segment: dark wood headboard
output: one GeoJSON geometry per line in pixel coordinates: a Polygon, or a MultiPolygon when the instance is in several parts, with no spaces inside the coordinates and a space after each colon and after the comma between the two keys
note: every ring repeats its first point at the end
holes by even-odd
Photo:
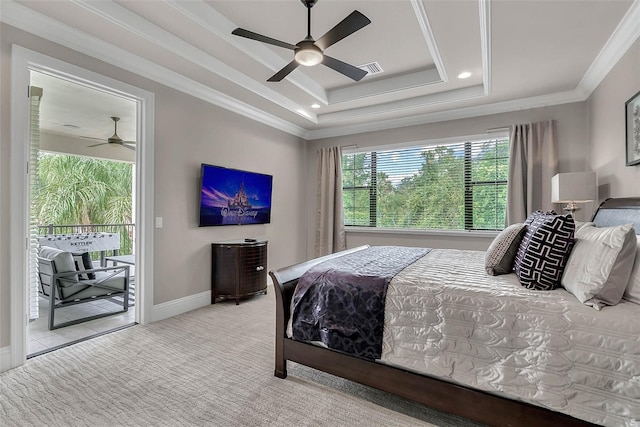
{"type": "Polygon", "coordinates": [[[633,224],[637,234],[640,234],[640,197],[634,198],[609,198],[602,202],[594,215],[592,220],[597,226],[602,227],[612,226],[624,224],[633,224]]]}

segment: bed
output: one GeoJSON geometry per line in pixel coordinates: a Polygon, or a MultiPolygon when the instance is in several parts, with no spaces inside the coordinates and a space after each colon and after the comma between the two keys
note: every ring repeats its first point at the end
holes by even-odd
{"type": "MultiPolygon", "coordinates": [[[[299,307],[291,302],[301,277],[337,260],[359,257],[372,248],[361,246],[270,272],[276,293],[275,377],[286,378],[288,360],[398,395],[440,410],[490,425],[503,426],[560,425],[567,426],[602,425],[639,425],[640,416],[640,303],[627,295],[616,304],[589,304],[562,287],[549,291],[524,288],[514,273],[491,276],[485,272],[485,252],[433,249],[411,262],[411,266],[394,273],[384,297],[384,331],[381,338],[381,356],[368,357],[328,348],[312,336],[295,335],[291,313],[299,307]]],[[[636,252],[635,230],[640,230],[640,198],[619,198],[603,201],[594,216],[590,230],[620,229],[622,224],[633,224],[633,251],[636,252]]],[[[640,255],[635,255],[626,280],[640,275],[640,255]]],[[[578,240],[588,231],[581,231],[572,252],[576,254],[586,246],[578,240]]],[[[611,278],[624,269],[614,262],[611,268],[611,278]]]]}

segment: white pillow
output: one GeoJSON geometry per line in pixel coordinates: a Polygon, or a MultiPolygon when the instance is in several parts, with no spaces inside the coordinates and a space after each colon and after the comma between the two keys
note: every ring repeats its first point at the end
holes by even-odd
{"type": "MultiPolygon", "coordinates": [[[[39,248],[39,256],[51,260],[55,265],[56,272],[61,273],[72,272],[76,271],[76,264],[71,253],[54,248],[45,246],[39,248]]],[[[60,279],[63,287],[70,286],[75,284],[79,281],[78,275],[70,275],[60,279]]]]}
{"type": "Polygon", "coordinates": [[[58,273],[62,273],[76,271],[76,266],[74,262],[72,254],[68,252],[55,248],[46,246],[42,246],[39,251],[39,256],[50,260],[55,263],[56,270],[58,273]]]}
{"type": "Polygon", "coordinates": [[[594,222],[583,222],[575,221],[575,231],[577,231],[582,228],[586,226],[596,226],[594,222]]]}
{"type": "Polygon", "coordinates": [[[632,269],[631,274],[628,285],[623,296],[624,299],[635,303],[640,304],[640,235],[637,235],[637,246],[635,260],[634,265],[632,269]]]}
{"type": "Polygon", "coordinates": [[[614,305],[618,303],[626,289],[634,262],[637,242],[635,231],[631,223],[619,226],[599,228],[591,225],[585,225],[576,232],[575,244],[570,256],[561,282],[563,287],[575,296],[578,300],[599,310],[606,305],[614,305]]]}

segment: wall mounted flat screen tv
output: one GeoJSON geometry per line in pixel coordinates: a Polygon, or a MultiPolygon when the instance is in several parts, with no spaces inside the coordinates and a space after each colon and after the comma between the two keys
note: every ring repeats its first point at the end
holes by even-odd
{"type": "Polygon", "coordinates": [[[272,176],[264,174],[222,167],[202,163],[201,170],[200,207],[199,214],[199,226],[237,225],[270,223],[271,214],[272,176]]]}

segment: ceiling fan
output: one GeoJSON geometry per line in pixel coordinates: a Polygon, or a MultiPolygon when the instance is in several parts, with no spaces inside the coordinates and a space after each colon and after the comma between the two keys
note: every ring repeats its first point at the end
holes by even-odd
{"type": "MultiPolygon", "coordinates": [[[[107,142],[91,145],[87,147],[94,147],[103,145],[114,144],[120,145],[131,150],[135,150],[135,146],[131,146],[136,143],[133,141],[125,141],[120,138],[117,133],[117,124],[120,119],[119,117],[112,116],[111,118],[114,122],[114,134],[106,140],[107,142]]],[[[95,139],[94,137],[90,139],[95,139]]]]}
{"type": "Polygon", "coordinates": [[[271,82],[279,82],[300,65],[313,66],[321,63],[346,76],[356,81],[361,80],[367,73],[366,71],[331,57],[323,53],[325,49],[361,29],[372,22],[366,16],[356,10],[349,15],[316,41],[311,35],[311,8],[316,4],[318,0],[301,0],[308,12],[308,33],[306,38],[294,45],[240,28],[233,30],[232,34],[250,39],[293,50],[295,59],[267,80],[271,82]]]}

